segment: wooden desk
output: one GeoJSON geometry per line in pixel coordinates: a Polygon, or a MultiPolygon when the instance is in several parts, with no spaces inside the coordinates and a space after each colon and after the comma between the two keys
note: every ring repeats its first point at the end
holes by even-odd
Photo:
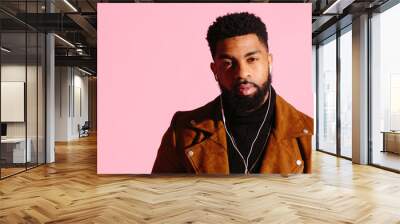
{"type": "Polygon", "coordinates": [[[20,163],[31,162],[31,146],[32,142],[30,138],[27,138],[27,143],[26,152],[25,149],[25,138],[8,138],[4,139],[1,139],[1,153],[2,159],[4,159],[6,163],[20,163]]]}
{"type": "Polygon", "coordinates": [[[400,154],[400,131],[385,131],[380,133],[383,133],[383,151],[381,152],[390,152],[400,154]]]}

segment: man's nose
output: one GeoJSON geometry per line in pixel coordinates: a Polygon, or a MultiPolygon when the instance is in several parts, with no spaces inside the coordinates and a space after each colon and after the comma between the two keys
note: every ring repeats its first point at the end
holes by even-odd
{"type": "Polygon", "coordinates": [[[235,78],[242,80],[242,79],[245,80],[249,78],[250,76],[250,72],[248,68],[245,64],[238,63],[237,65],[236,72],[235,72],[237,77],[235,78]]]}

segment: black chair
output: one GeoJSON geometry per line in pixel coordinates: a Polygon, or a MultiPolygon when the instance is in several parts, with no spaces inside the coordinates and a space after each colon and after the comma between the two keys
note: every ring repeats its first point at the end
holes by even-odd
{"type": "Polygon", "coordinates": [[[82,137],[86,137],[90,134],[88,133],[90,128],[89,121],[85,121],[84,125],[80,127],[80,125],[78,125],[79,133],[79,138],[82,137]]]}

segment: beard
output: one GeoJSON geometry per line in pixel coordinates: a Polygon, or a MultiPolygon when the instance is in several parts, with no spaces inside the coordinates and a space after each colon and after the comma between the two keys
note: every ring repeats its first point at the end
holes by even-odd
{"type": "Polygon", "coordinates": [[[267,95],[272,82],[272,77],[270,73],[267,80],[260,86],[252,82],[245,80],[239,80],[235,81],[233,87],[231,91],[228,90],[219,85],[221,90],[224,101],[228,103],[231,110],[233,114],[240,115],[246,115],[260,107],[264,102],[267,95]],[[240,95],[239,91],[240,84],[249,84],[253,85],[256,89],[255,93],[248,96],[240,95]]]}

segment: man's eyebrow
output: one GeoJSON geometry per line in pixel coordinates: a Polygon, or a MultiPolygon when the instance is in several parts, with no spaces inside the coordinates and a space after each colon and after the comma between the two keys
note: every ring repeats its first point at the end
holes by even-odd
{"type": "Polygon", "coordinates": [[[233,57],[227,54],[223,53],[219,55],[218,58],[219,59],[233,59],[233,57]]]}
{"type": "Polygon", "coordinates": [[[245,54],[245,58],[246,57],[262,52],[259,50],[255,50],[257,51],[248,52],[250,53],[245,54]]]}
{"type": "MultiPolygon", "coordinates": [[[[223,53],[221,53],[218,57],[218,59],[233,59],[233,57],[227,54],[223,53]]],[[[255,54],[261,53],[261,51],[259,50],[255,50],[257,51],[251,51],[253,52],[246,53],[244,57],[248,57],[255,54]]]]}

